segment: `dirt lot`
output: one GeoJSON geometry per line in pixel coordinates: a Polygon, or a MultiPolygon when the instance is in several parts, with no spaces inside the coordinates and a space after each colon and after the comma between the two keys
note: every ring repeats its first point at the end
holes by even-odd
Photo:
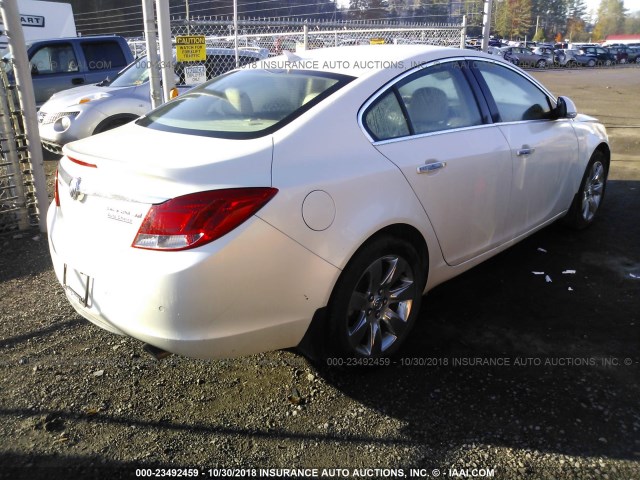
{"type": "MultiPolygon", "coordinates": [[[[0,239],[0,478],[131,478],[153,474],[195,475],[195,470],[170,472],[163,469],[197,469],[199,479],[221,473],[214,469],[308,469],[303,476],[333,478],[467,478],[532,479],[640,479],[640,153],[640,68],[534,72],[554,93],[571,96],[581,111],[600,117],[609,128],[614,155],[607,195],[598,223],[577,235],[554,225],[463,276],[435,289],[426,298],[414,336],[392,367],[370,369],[316,367],[294,352],[274,352],[242,359],[209,362],[173,357],[157,362],[144,353],[139,342],[106,333],[80,318],[68,304],[52,272],[45,239],[36,233],[0,239]],[[549,283],[532,271],[544,271],[553,281],[549,283]]],[[[48,161],[49,183],[56,161],[48,161]]]]}

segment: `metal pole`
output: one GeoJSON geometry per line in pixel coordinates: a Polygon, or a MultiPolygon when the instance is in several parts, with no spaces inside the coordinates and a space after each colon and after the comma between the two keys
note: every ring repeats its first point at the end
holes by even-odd
{"type": "Polygon", "coordinates": [[[189,0],[185,0],[185,12],[187,24],[187,35],[190,35],[190,21],[189,4],[189,0]]]}
{"type": "Polygon", "coordinates": [[[492,0],[485,0],[484,6],[483,25],[482,51],[487,52],[490,33],[491,22],[492,12],[492,0]]]}
{"type": "Polygon", "coordinates": [[[25,134],[30,157],[39,217],[39,228],[41,232],[47,232],[46,217],[49,202],[46,185],[41,142],[38,130],[36,104],[24,35],[21,24],[19,11],[15,0],[0,0],[0,7],[6,35],[9,39],[9,47],[14,63],[15,79],[23,115],[25,134]]]}
{"type": "Polygon", "coordinates": [[[233,3],[234,30],[234,37],[235,59],[235,65],[237,69],[239,67],[239,63],[238,40],[238,17],[237,4],[237,0],[234,0],[233,3]]]}
{"type": "Polygon", "coordinates": [[[159,72],[158,68],[159,64],[159,60],[157,40],[157,34],[154,16],[154,7],[153,0],[142,0],[143,14],[148,65],[149,69],[150,91],[150,98],[153,109],[162,104],[162,95],[159,72]]]}
{"type": "Polygon", "coordinates": [[[160,68],[162,79],[163,98],[165,103],[170,100],[171,91],[175,86],[172,50],[169,4],[168,0],[156,0],[156,9],[159,35],[160,53],[160,68]]]}
{"type": "Polygon", "coordinates": [[[306,22],[303,26],[303,47],[304,51],[307,51],[308,49],[308,25],[306,22]]]}
{"type": "Polygon", "coordinates": [[[466,15],[464,15],[462,19],[461,37],[460,44],[460,49],[464,49],[466,45],[466,15]]]}

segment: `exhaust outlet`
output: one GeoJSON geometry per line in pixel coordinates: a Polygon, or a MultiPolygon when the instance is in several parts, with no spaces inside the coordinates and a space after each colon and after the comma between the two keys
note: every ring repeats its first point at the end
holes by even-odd
{"type": "Polygon", "coordinates": [[[171,353],[161,349],[149,344],[145,343],[143,347],[143,350],[152,356],[155,360],[159,361],[171,355],[171,353]]]}

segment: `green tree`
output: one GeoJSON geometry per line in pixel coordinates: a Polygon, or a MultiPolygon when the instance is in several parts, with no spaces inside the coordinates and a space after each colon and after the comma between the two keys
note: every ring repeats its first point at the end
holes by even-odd
{"type": "Polygon", "coordinates": [[[449,4],[442,0],[420,0],[419,4],[423,11],[427,22],[434,23],[445,23],[448,21],[449,11],[449,4]]]}
{"type": "Polygon", "coordinates": [[[543,28],[539,28],[537,32],[534,35],[532,40],[536,42],[544,42],[546,37],[545,38],[545,33],[543,28]]]}
{"type": "Polygon", "coordinates": [[[374,20],[386,18],[388,13],[388,6],[386,0],[350,0],[349,14],[351,19],[360,20],[374,20]]]}
{"type": "Polygon", "coordinates": [[[630,15],[625,18],[624,29],[624,34],[640,34],[640,12],[637,11],[630,15]]]}
{"type": "Polygon", "coordinates": [[[571,41],[583,41],[588,40],[589,35],[586,31],[587,6],[584,0],[569,0],[568,3],[566,29],[566,36],[571,41]]]}
{"type": "Polygon", "coordinates": [[[623,0],[601,0],[598,10],[597,16],[598,18],[593,33],[593,40],[596,41],[605,40],[607,35],[622,33],[624,29],[625,17],[625,10],[623,0]]]}
{"type": "Polygon", "coordinates": [[[531,0],[502,0],[496,12],[496,32],[500,35],[506,38],[521,38],[527,35],[532,26],[531,17],[531,0]]]}
{"type": "MultiPolygon", "coordinates": [[[[569,0],[532,0],[532,20],[547,33],[549,37],[554,37],[559,33],[564,31],[566,23],[567,13],[567,5],[569,0]]],[[[536,32],[533,28],[530,33],[532,35],[536,32]]]]}

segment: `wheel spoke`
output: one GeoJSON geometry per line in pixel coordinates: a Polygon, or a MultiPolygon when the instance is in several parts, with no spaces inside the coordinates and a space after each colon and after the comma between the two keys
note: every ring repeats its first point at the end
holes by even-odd
{"type": "Polygon", "coordinates": [[[352,294],[349,305],[349,312],[362,311],[366,310],[367,304],[367,293],[365,292],[354,291],[352,294]]]}
{"type": "Polygon", "coordinates": [[[390,291],[390,298],[396,301],[400,301],[400,302],[412,299],[413,297],[413,291],[411,288],[414,284],[413,280],[406,278],[401,280],[399,285],[395,288],[390,291]]]}
{"type": "Polygon", "coordinates": [[[585,192],[584,198],[582,204],[582,217],[586,220],[590,220],[590,216],[589,211],[590,208],[589,203],[589,197],[585,192]]]}
{"type": "Polygon", "coordinates": [[[383,320],[388,329],[390,333],[396,337],[400,336],[407,325],[407,320],[408,316],[403,315],[409,311],[403,307],[399,312],[388,309],[383,317],[383,320]]]}
{"type": "Polygon", "coordinates": [[[354,349],[359,348],[362,344],[364,339],[367,335],[367,333],[370,329],[366,317],[363,313],[359,318],[356,324],[353,328],[349,330],[349,342],[354,349]]]}
{"type": "Polygon", "coordinates": [[[369,342],[367,354],[374,357],[379,356],[382,351],[382,338],[380,326],[378,322],[371,323],[369,342]]]}
{"type": "Polygon", "coordinates": [[[398,261],[399,261],[398,257],[387,257],[384,259],[389,263],[389,267],[383,279],[381,279],[380,286],[381,287],[392,285],[395,280],[398,273],[398,261]]]}
{"type": "Polygon", "coordinates": [[[378,290],[382,282],[383,275],[382,268],[382,261],[378,260],[369,266],[367,271],[369,274],[369,281],[368,290],[371,292],[378,290]]]}

